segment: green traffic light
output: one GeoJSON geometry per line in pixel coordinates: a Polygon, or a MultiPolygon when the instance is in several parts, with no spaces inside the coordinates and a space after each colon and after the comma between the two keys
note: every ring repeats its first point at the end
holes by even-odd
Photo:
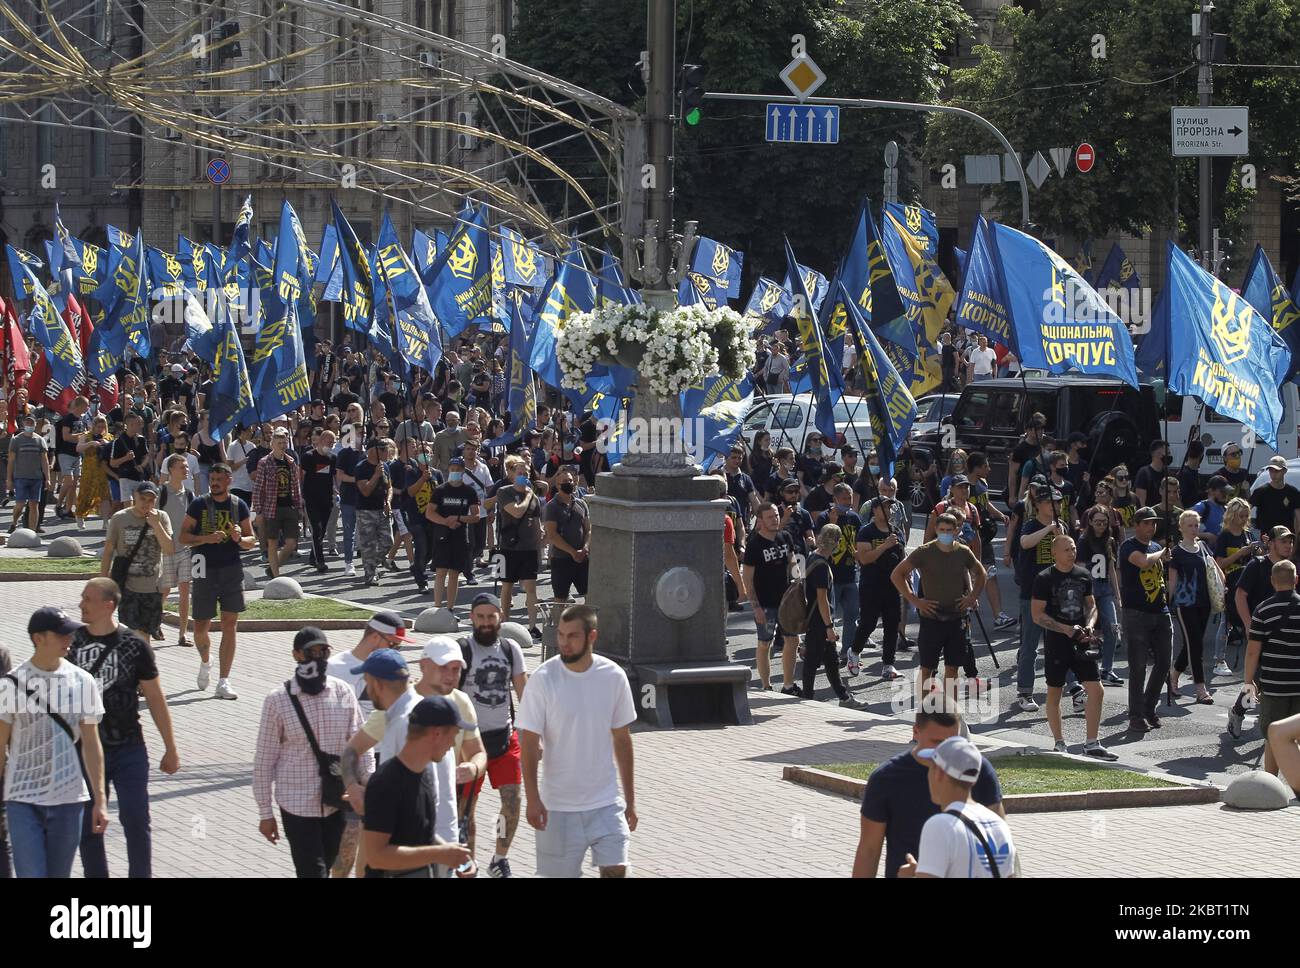
{"type": "Polygon", "coordinates": [[[686,125],[694,126],[699,124],[702,118],[700,108],[696,107],[690,109],[685,116],[686,125]]]}

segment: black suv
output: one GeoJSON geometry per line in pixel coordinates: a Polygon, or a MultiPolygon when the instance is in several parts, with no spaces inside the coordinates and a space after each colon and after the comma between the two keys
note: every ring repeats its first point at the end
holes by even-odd
{"type": "MultiPolygon", "coordinates": [[[[946,424],[955,428],[955,446],[970,452],[978,450],[988,455],[990,465],[989,486],[994,493],[1005,491],[1009,456],[1019,441],[1029,416],[1035,412],[1045,415],[1047,433],[1064,448],[1068,437],[1076,431],[1088,436],[1088,459],[1095,478],[1122,462],[1134,470],[1147,462],[1150,442],[1160,438],[1157,403],[1152,385],[1143,382],[1138,390],[1120,381],[1097,377],[1060,376],[985,380],[966,386],[946,424]]],[[[944,447],[946,425],[914,441],[911,450],[921,452],[922,459],[939,457],[941,469],[951,447],[944,447]]]]}

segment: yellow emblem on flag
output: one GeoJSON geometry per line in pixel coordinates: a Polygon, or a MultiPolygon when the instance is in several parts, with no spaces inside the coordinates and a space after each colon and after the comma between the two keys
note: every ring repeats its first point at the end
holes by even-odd
{"type": "Polygon", "coordinates": [[[516,274],[527,283],[531,283],[537,274],[538,268],[538,256],[536,251],[521,241],[514,241],[511,247],[513,264],[516,274]]]}
{"type": "Polygon", "coordinates": [[[97,269],[98,257],[98,248],[87,243],[83,248],[82,259],[83,271],[88,275],[94,275],[97,269]]]}
{"type": "Polygon", "coordinates": [[[914,205],[905,207],[905,214],[907,226],[910,231],[915,234],[921,231],[923,226],[923,219],[922,212],[919,206],[914,205]]]}
{"type": "Polygon", "coordinates": [[[1251,306],[1245,304],[1238,309],[1238,296],[1221,283],[1215,286],[1216,301],[1212,311],[1211,338],[1221,354],[1221,363],[1227,365],[1244,358],[1250,351],[1251,306]]]}
{"type": "Polygon", "coordinates": [[[477,264],[477,253],[472,240],[467,233],[462,233],[448,260],[447,264],[453,276],[468,280],[473,278],[477,264]]]}
{"type": "Polygon", "coordinates": [[[712,258],[711,266],[716,277],[723,278],[727,275],[731,258],[731,251],[724,245],[716,243],[712,258]]]}
{"type": "Polygon", "coordinates": [[[781,292],[780,288],[774,285],[768,284],[760,300],[759,307],[762,312],[766,313],[772,310],[780,300],[781,292]]]}

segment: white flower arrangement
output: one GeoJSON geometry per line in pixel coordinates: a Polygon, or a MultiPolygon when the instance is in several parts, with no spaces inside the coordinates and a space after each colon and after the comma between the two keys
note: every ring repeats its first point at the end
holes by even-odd
{"type": "Polygon", "coordinates": [[[716,373],[731,379],[739,379],[754,366],[755,350],[751,335],[757,320],[746,318],[726,306],[712,311],[698,304],[663,313],[642,304],[634,305],[609,305],[571,316],[561,328],[557,343],[557,356],[567,385],[579,387],[596,364],[612,360],[638,369],[645,388],[660,398],[672,398],[716,373]]]}

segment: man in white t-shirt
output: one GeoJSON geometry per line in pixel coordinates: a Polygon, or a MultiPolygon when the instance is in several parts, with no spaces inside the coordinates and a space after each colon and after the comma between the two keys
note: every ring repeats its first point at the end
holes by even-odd
{"type": "Polygon", "coordinates": [[[989,346],[987,337],[980,335],[977,340],[977,345],[971,349],[968,359],[969,382],[973,382],[993,378],[996,361],[996,352],[989,346]]]}
{"type": "Polygon", "coordinates": [[[588,848],[601,877],[626,877],[630,834],[636,827],[632,742],[629,727],[637,716],[627,676],[619,665],[592,652],[597,635],[596,611],[587,605],[571,605],[562,614],[557,630],[557,655],[541,665],[530,679],[518,716],[528,823],[536,829],[537,875],[544,877],[579,877],[588,848]],[[539,768],[545,758],[539,786],[539,768]]]}
{"type": "Polygon", "coordinates": [[[932,749],[919,751],[916,755],[930,763],[928,780],[931,799],[943,811],[928,819],[922,829],[917,859],[907,854],[907,863],[900,868],[899,877],[936,878],[1003,878],[1013,876],[1016,866],[1015,849],[1007,821],[972,799],[972,791],[981,771],[983,757],[972,741],[955,735],[932,749]]]}
{"type": "Polygon", "coordinates": [[[83,833],[83,810],[92,810],[91,831],[101,835],[107,827],[103,755],[98,726],[105,713],[101,692],[93,674],[66,660],[74,633],[84,625],[53,606],[40,607],[29,619],[28,633],[34,647],[33,657],[0,680],[0,772],[4,777],[4,796],[14,869],[17,877],[68,878],[83,833]],[[82,755],[90,788],[83,777],[82,755]]]}

